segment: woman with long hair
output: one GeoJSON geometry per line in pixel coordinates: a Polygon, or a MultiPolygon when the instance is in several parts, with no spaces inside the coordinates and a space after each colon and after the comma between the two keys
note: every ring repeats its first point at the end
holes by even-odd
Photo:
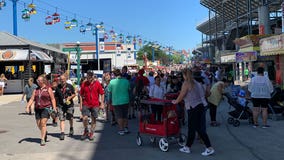
{"type": "Polygon", "coordinates": [[[0,96],[2,96],[4,92],[5,86],[8,80],[7,79],[5,76],[6,75],[2,73],[0,76],[0,96]]]}
{"type": "Polygon", "coordinates": [[[186,146],[180,149],[180,151],[186,153],[190,153],[190,147],[191,147],[193,143],[195,138],[196,132],[200,135],[200,137],[203,141],[206,147],[205,151],[201,153],[203,156],[207,156],[212,154],[214,153],[214,149],[212,148],[211,143],[208,136],[206,132],[205,121],[205,116],[204,112],[205,112],[204,102],[205,92],[201,84],[195,80],[194,80],[191,69],[184,69],[182,72],[184,80],[181,91],[177,99],[172,101],[173,104],[177,104],[181,101],[184,100],[188,116],[188,137],[187,141],[186,146]]]}
{"type": "Polygon", "coordinates": [[[34,90],[32,95],[26,107],[26,112],[29,113],[30,107],[34,102],[35,106],[35,117],[37,125],[41,132],[41,140],[40,145],[43,146],[44,146],[47,140],[47,132],[46,125],[49,118],[50,117],[51,107],[53,108],[53,111],[56,111],[56,103],[53,92],[51,88],[47,86],[47,80],[45,76],[44,75],[40,75],[37,79],[38,88],[35,90],[34,90]]]}

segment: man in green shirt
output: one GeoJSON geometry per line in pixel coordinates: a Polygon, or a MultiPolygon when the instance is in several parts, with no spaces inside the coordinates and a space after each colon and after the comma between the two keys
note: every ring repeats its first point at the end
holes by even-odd
{"type": "Polygon", "coordinates": [[[111,95],[111,102],[114,108],[115,112],[115,116],[117,117],[117,120],[119,127],[118,135],[123,135],[127,133],[129,133],[128,128],[128,121],[127,114],[128,116],[129,99],[129,95],[130,85],[128,80],[124,78],[122,78],[122,75],[119,69],[118,69],[114,71],[114,74],[116,78],[111,80],[109,85],[108,88],[109,91],[111,95]]]}

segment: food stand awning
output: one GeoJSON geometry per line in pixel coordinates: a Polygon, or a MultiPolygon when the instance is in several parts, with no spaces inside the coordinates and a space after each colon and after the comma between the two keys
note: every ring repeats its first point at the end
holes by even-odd
{"type": "MultiPolygon", "coordinates": [[[[9,50],[0,50],[0,61],[25,61],[29,60],[29,50],[11,49],[7,49],[9,50]]],[[[49,56],[45,53],[41,51],[35,50],[31,50],[30,59],[30,60],[48,62],[53,62],[53,61],[52,57],[49,56]]]]}
{"type": "Polygon", "coordinates": [[[277,35],[261,39],[260,42],[260,55],[263,56],[268,56],[279,55],[284,54],[284,34],[280,34],[282,35],[277,35]]]}

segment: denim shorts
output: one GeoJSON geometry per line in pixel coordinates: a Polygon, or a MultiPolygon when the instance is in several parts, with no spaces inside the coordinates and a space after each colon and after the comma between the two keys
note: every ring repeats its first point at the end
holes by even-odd
{"type": "Polygon", "coordinates": [[[89,108],[88,107],[83,105],[82,107],[82,111],[81,111],[83,116],[90,116],[94,118],[97,118],[98,116],[98,112],[100,108],[99,107],[95,107],[89,108]]]}

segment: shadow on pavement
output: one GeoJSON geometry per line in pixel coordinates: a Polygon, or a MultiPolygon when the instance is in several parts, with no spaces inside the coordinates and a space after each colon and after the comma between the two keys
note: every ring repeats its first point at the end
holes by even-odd
{"type": "Polygon", "coordinates": [[[21,139],[18,143],[27,142],[36,143],[40,143],[41,139],[40,141],[40,138],[23,138],[25,139],[21,139]]]}

